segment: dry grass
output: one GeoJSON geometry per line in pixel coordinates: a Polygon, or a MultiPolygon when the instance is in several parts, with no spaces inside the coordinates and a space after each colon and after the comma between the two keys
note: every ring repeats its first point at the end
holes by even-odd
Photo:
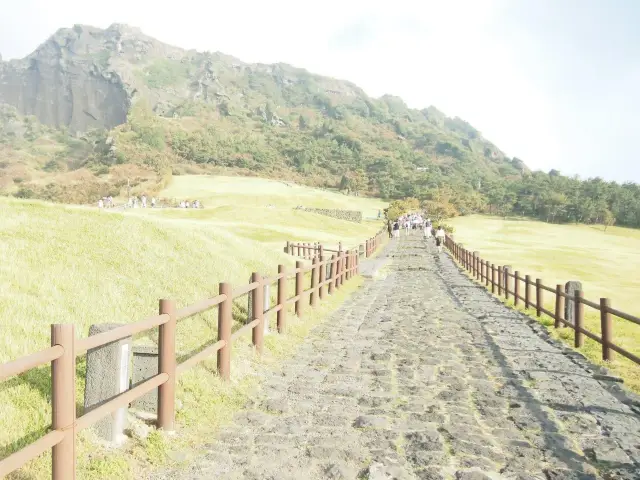
{"type": "MultiPolygon", "coordinates": [[[[214,294],[220,281],[228,281],[236,285],[247,283],[252,270],[271,275],[276,273],[278,264],[293,266],[296,259],[283,253],[284,240],[356,242],[372,235],[380,226],[375,221],[360,225],[287,209],[247,208],[242,191],[225,193],[226,204],[217,209],[114,212],[99,212],[95,209],[0,199],[0,253],[5,261],[0,264],[0,316],[3,320],[3,334],[0,340],[0,363],[46,348],[49,342],[49,323],[74,322],[80,336],[86,336],[91,324],[108,322],[129,323],[154,315],[159,298],[174,298],[180,307],[214,294]]],[[[224,422],[240,405],[258,378],[250,373],[261,364],[291,353],[307,329],[338,304],[356,286],[356,280],[320,307],[302,323],[293,321],[293,330],[284,337],[268,336],[266,358],[257,363],[246,346],[246,339],[239,339],[232,367],[235,371],[234,381],[227,386],[219,382],[209,361],[182,376],[179,396],[185,405],[178,415],[181,433],[169,443],[160,435],[153,435],[145,442],[132,441],[125,450],[126,455],[112,455],[86,437],[78,444],[79,479],[134,478],[152,463],[172,462],[169,450],[198,444],[205,434],[224,422]]],[[[41,368],[12,379],[0,386],[0,459],[43,435],[50,423],[50,380],[48,368],[41,368]]],[[[208,344],[217,336],[216,310],[182,321],[178,328],[178,351],[189,352],[208,344]]],[[[26,466],[11,478],[22,480],[47,478],[49,458],[45,455],[26,466]]],[[[84,369],[83,358],[78,359],[77,404],[82,405],[84,369]]],[[[246,314],[246,296],[234,304],[234,318],[240,322],[246,314]]],[[[157,332],[153,331],[134,339],[135,343],[156,343],[157,332]]],[[[368,205],[361,198],[357,205],[368,205]]],[[[257,183],[254,193],[261,191],[257,183]]]]}
{"type": "MultiPolygon", "coordinates": [[[[454,236],[456,241],[464,244],[466,249],[479,251],[482,258],[499,265],[510,265],[522,275],[530,274],[532,279],[541,278],[544,284],[553,288],[570,280],[582,281],[585,298],[599,304],[599,297],[609,297],[613,307],[636,315],[640,314],[640,306],[637,295],[640,282],[635,273],[640,265],[640,231],[615,227],[605,230],[599,226],[573,225],[553,225],[535,221],[519,220],[506,220],[492,217],[473,216],[454,218],[450,222],[456,229],[454,236]]],[[[587,338],[580,351],[595,363],[606,367],[623,378],[628,388],[640,394],[640,366],[617,354],[613,362],[602,362],[601,344],[587,338]]],[[[613,316],[614,343],[636,355],[640,354],[640,326],[613,316]]],[[[549,328],[553,336],[573,345],[574,330],[567,328],[555,329],[551,318],[544,315],[538,319],[549,328]]],[[[585,327],[592,332],[601,336],[599,312],[585,305],[585,327]]],[[[544,291],[543,302],[546,309],[554,311],[555,295],[544,291]]],[[[535,310],[527,313],[535,317],[535,310]]]]}

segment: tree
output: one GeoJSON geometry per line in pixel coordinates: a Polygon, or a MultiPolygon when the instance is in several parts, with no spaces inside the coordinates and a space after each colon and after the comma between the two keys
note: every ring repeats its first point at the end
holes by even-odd
{"type": "Polygon", "coordinates": [[[367,188],[368,182],[365,174],[363,170],[359,170],[350,176],[349,181],[349,185],[351,192],[352,190],[357,197],[361,192],[367,188]]]}
{"type": "Polygon", "coordinates": [[[607,228],[610,226],[614,225],[616,221],[616,219],[613,214],[609,209],[605,209],[602,213],[602,216],[601,216],[604,227],[604,231],[606,232],[607,228]]]}
{"type": "Polygon", "coordinates": [[[401,200],[395,200],[391,202],[386,212],[387,218],[392,221],[397,220],[401,216],[407,213],[418,211],[420,209],[420,205],[419,201],[415,198],[408,198],[401,200]]]}

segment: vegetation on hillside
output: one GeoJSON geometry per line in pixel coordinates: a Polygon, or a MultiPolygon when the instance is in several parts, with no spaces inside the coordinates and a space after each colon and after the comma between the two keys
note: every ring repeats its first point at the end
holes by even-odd
{"type": "MultiPolygon", "coordinates": [[[[1,167],[5,181],[0,191],[8,194],[70,202],[87,202],[100,193],[124,193],[120,176],[112,177],[125,164],[144,169],[139,190],[159,189],[169,173],[205,172],[221,168],[247,170],[264,177],[283,177],[311,185],[334,187],[355,195],[374,195],[386,198],[425,195],[446,184],[458,191],[472,190],[477,180],[520,176],[526,169],[520,160],[507,158],[472,126],[458,118],[448,118],[434,107],[421,110],[409,109],[400,98],[387,95],[375,100],[351,83],[323,77],[286,65],[246,64],[234,58],[218,53],[183,51],[166,46],[142,34],[121,46],[122,51],[110,51],[109,42],[101,40],[95,28],[87,37],[79,27],[62,35],[70,41],[94,41],[98,44],[66,52],[79,62],[92,62],[102,76],[121,78],[136,94],[126,123],[108,132],[90,132],[78,138],[43,127],[37,130],[14,126],[23,121],[15,111],[6,108],[0,126],[0,144],[13,160],[1,167]],[[93,189],[65,188],[74,171],[81,170],[93,189]],[[10,167],[18,163],[29,174],[20,176],[10,167]],[[51,147],[45,151],[37,146],[45,140],[51,147]],[[65,193],[56,191],[52,184],[64,185],[65,193]]],[[[104,32],[105,40],[114,32],[104,32]]]]}
{"type": "Polygon", "coordinates": [[[90,42],[85,48],[67,49],[65,54],[81,63],[91,62],[104,78],[118,78],[135,94],[126,123],[108,131],[93,131],[77,136],[40,125],[34,117],[23,118],[11,107],[0,108],[0,193],[72,203],[94,202],[98,195],[126,195],[128,186],[133,194],[153,194],[163,188],[174,174],[236,171],[264,177],[283,178],[309,185],[336,188],[348,194],[376,196],[391,200],[413,197],[438,218],[478,212],[504,215],[515,213],[554,222],[577,222],[640,227],[640,189],[635,183],[621,185],[596,178],[584,181],[563,176],[557,171],[531,173],[521,159],[507,157],[476,129],[460,118],[449,118],[433,106],[420,110],[409,108],[400,98],[389,95],[374,100],[352,83],[320,76],[285,64],[249,64],[220,53],[186,51],[162,44],[134,29],[127,30],[127,39],[116,52],[110,39],[124,26],[112,26],[106,31],[90,28],[91,35],[84,35],[82,26],[57,34],[68,40],[42,52],[57,52],[69,42],[90,42]]]}

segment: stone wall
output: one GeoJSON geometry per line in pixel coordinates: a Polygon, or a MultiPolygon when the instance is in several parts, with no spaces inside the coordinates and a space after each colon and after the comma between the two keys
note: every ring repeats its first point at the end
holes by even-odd
{"type": "Polygon", "coordinates": [[[349,210],[333,209],[307,208],[303,210],[311,212],[316,213],[334,218],[360,223],[362,222],[362,212],[360,211],[349,210]]]}

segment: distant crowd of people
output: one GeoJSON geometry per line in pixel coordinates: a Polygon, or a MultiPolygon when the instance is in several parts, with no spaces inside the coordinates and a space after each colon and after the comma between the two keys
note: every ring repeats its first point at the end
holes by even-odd
{"type": "Polygon", "coordinates": [[[197,200],[195,200],[191,202],[188,200],[184,200],[179,203],[178,208],[202,208],[202,207],[201,203],[197,200]]]}
{"type": "Polygon", "coordinates": [[[114,203],[112,195],[107,197],[102,197],[98,202],[98,206],[100,209],[105,208],[112,208],[114,207],[114,203]]]}
{"type": "MultiPolygon", "coordinates": [[[[123,205],[125,209],[128,208],[157,208],[157,201],[155,197],[148,198],[146,194],[144,194],[139,197],[135,196],[130,197],[127,202],[123,205]]],[[[204,208],[199,200],[183,200],[175,206],[178,208],[204,208]]],[[[112,208],[115,206],[113,196],[109,196],[107,197],[103,197],[98,200],[98,206],[100,209],[107,208],[112,208]]]]}
{"type": "Polygon", "coordinates": [[[412,230],[422,230],[424,239],[427,243],[427,248],[430,249],[431,242],[435,239],[435,244],[437,248],[438,252],[442,252],[446,236],[443,226],[434,227],[430,218],[424,218],[420,213],[413,213],[402,216],[393,222],[389,220],[387,225],[389,238],[400,238],[400,229],[404,229],[406,235],[410,235],[412,230]]]}
{"type": "MultiPolygon", "coordinates": [[[[138,196],[130,197],[125,207],[128,208],[147,208],[147,196],[143,194],[140,198],[136,197],[138,196]]],[[[156,198],[152,196],[150,203],[151,208],[156,208],[156,198]]]]}

